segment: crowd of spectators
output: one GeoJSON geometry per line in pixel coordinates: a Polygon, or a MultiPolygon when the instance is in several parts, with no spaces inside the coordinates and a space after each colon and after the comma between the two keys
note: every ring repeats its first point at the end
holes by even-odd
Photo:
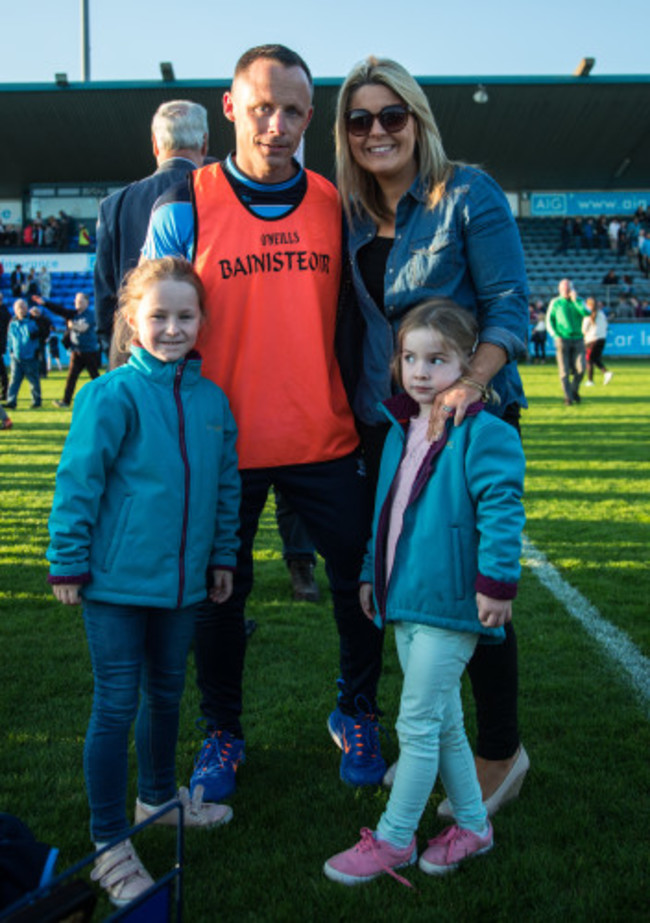
{"type": "MultiPolygon", "coordinates": [[[[650,305],[647,298],[639,296],[632,274],[626,273],[619,275],[614,269],[610,269],[603,278],[601,284],[605,286],[615,286],[618,296],[618,301],[610,305],[604,306],[609,319],[629,319],[633,318],[642,319],[650,316],[650,305]]],[[[650,236],[647,243],[650,247],[650,236]]]]}
{"type": "MultiPolygon", "coordinates": [[[[581,325],[581,331],[586,349],[586,367],[588,374],[588,385],[593,384],[593,375],[594,367],[600,368],[604,374],[604,385],[610,382],[612,375],[601,362],[608,322],[612,320],[650,319],[650,302],[646,299],[635,298],[632,276],[625,274],[620,285],[629,287],[630,294],[614,305],[607,304],[602,300],[591,296],[584,299],[578,299],[569,279],[560,280],[560,298],[554,297],[547,305],[541,298],[529,301],[529,362],[536,364],[545,364],[549,333],[549,311],[557,302],[570,296],[570,300],[580,307],[579,313],[591,316],[591,322],[584,320],[581,325]]],[[[610,269],[601,284],[618,285],[620,280],[614,271],[610,269]]],[[[566,403],[580,402],[578,397],[566,393],[565,398],[566,403]]],[[[580,384],[581,374],[576,379],[576,387],[580,384]]],[[[572,339],[582,339],[574,335],[572,339]]]]}
{"type": "Polygon", "coordinates": [[[51,280],[49,271],[44,266],[38,274],[33,267],[25,272],[19,263],[11,273],[10,282],[11,293],[15,300],[11,309],[4,302],[4,296],[0,290],[0,387],[2,404],[0,410],[0,430],[11,429],[14,423],[3,408],[15,409],[23,379],[28,379],[31,389],[33,410],[41,407],[41,394],[40,379],[46,378],[53,366],[61,370],[60,346],[61,342],[69,354],[69,366],[63,399],[52,401],[56,407],[70,407],[78,377],[83,369],[87,370],[91,378],[98,378],[101,361],[101,353],[95,330],[94,313],[90,310],[88,296],[83,292],[77,292],[73,309],[50,301],[51,280]],[[65,324],[63,330],[55,326],[48,312],[64,318],[65,324]],[[9,346],[11,373],[9,377],[4,360],[9,346]]]}
{"type": "Polygon", "coordinates": [[[650,208],[639,207],[632,217],[613,216],[609,218],[605,216],[583,218],[579,216],[564,218],[560,231],[560,241],[556,253],[566,252],[571,249],[593,251],[596,259],[603,259],[607,253],[618,262],[621,258],[638,256],[640,269],[647,278],[650,265],[650,254],[645,254],[642,260],[641,243],[644,238],[650,239],[650,208]]]}
{"type": "MultiPolygon", "coordinates": [[[[650,317],[650,304],[642,282],[650,277],[650,208],[641,207],[631,216],[567,217],[563,219],[560,230],[560,241],[555,254],[571,251],[593,254],[596,261],[610,261],[610,268],[604,273],[599,285],[594,282],[593,294],[608,318],[617,320],[644,319],[650,317]],[[630,270],[634,267],[637,263],[641,279],[637,282],[630,270]]],[[[534,326],[539,317],[540,301],[530,305],[531,322],[534,326]]]]}
{"type": "MultiPolygon", "coordinates": [[[[599,309],[603,311],[608,320],[650,319],[650,301],[646,298],[638,298],[633,294],[628,297],[622,298],[618,303],[608,305],[603,299],[594,299],[599,309]]],[[[544,316],[547,304],[541,299],[537,299],[529,303],[529,319],[533,329],[540,321],[540,316],[544,316]]]]}
{"type": "Polygon", "coordinates": [[[74,219],[61,209],[57,215],[44,218],[38,211],[33,219],[25,221],[24,225],[6,224],[0,220],[0,248],[23,249],[30,249],[34,248],[62,252],[73,250],[91,250],[94,246],[94,236],[86,223],[74,219]]]}
{"type": "MultiPolygon", "coordinates": [[[[650,318],[650,301],[646,298],[639,298],[634,295],[634,289],[631,276],[625,275],[622,280],[627,280],[631,287],[631,295],[620,299],[617,303],[608,305],[601,299],[591,297],[587,299],[594,304],[596,311],[601,312],[606,321],[612,321],[641,320],[650,318]]],[[[546,351],[547,339],[545,322],[547,307],[547,303],[541,299],[535,299],[529,303],[530,341],[530,360],[535,364],[544,364],[546,360],[546,351]]],[[[609,280],[618,284],[619,279],[609,280]]],[[[627,284],[623,281],[622,285],[627,284]]]]}
{"type": "MultiPolygon", "coordinates": [[[[42,266],[39,271],[34,267],[24,268],[22,264],[17,264],[9,276],[9,288],[12,299],[23,299],[27,306],[28,316],[37,326],[39,333],[38,359],[39,359],[39,375],[44,378],[53,365],[61,369],[59,346],[61,339],[66,346],[66,331],[72,326],[69,318],[63,326],[57,326],[43,310],[44,306],[52,310],[50,299],[52,291],[52,278],[47,266],[42,266]]],[[[6,398],[6,384],[0,366],[0,377],[2,385],[2,398],[6,398]]],[[[5,274],[0,260],[0,278],[5,274]]],[[[4,303],[0,292],[0,306],[4,303]]],[[[52,312],[61,315],[61,310],[52,312]]],[[[6,342],[2,351],[3,355],[6,348],[6,342]]]]}
{"type": "MultiPolygon", "coordinates": [[[[11,295],[15,298],[24,298],[30,308],[37,303],[34,296],[41,296],[48,299],[51,292],[52,284],[51,274],[46,266],[42,266],[38,272],[34,266],[26,270],[21,263],[17,263],[9,276],[11,295]]],[[[4,269],[0,262],[0,278],[4,273],[4,269]]]]}

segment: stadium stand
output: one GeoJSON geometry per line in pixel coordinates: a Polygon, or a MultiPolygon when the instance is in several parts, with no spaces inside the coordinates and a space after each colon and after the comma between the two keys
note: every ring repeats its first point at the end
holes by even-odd
{"type": "MultiPolygon", "coordinates": [[[[52,285],[50,298],[53,302],[62,304],[67,307],[72,307],[76,293],[80,291],[87,295],[91,308],[94,300],[93,277],[92,272],[51,272],[52,285]]],[[[3,294],[5,303],[11,307],[15,299],[11,291],[9,275],[6,271],[0,279],[0,290],[3,294]]],[[[60,318],[46,312],[57,328],[62,328],[64,325],[60,318]]],[[[25,260],[25,265],[28,269],[29,254],[25,260]]]]}
{"type": "Polygon", "coordinates": [[[620,280],[625,273],[633,277],[636,298],[642,301],[650,301],[650,280],[644,279],[639,272],[636,257],[627,254],[618,258],[610,250],[585,249],[570,249],[558,253],[562,218],[519,218],[518,223],[525,255],[531,299],[546,302],[557,294],[558,281],[565,277],[571,278],[582,297],[592,296],[603,302],[606,308],[615,313],[625,295],[622,285],[603,285],[602,280],[606,271],[613,267],[620,280]]]}

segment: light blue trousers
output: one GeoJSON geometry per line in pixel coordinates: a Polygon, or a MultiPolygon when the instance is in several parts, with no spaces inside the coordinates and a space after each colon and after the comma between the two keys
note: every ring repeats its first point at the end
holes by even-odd
{"type": "Polygon", "coordinates": [[[415,623],[399,622],[395,626],[397,650],[404,676],[399,716],[396,726],[400,747],[400,756],[389,801],[377,827],[376,836],[398,847],[409,845],[416,831],[439,772],[459,826],[480,833],[485,829],[487,813],[483,805],[472,752],[465,732],[461,699],[461,677],[479,639],[476,634],[449,630],[415,623]]]}

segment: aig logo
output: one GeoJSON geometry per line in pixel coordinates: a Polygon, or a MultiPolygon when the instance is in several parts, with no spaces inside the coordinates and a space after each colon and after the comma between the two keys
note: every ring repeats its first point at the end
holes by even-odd
{"type": "Polygon", "coordinates": [[[532,198],[532,213],[538,215],[561,215],[566,214],[567,206],[566,194],[534,194],[532,198]]]}

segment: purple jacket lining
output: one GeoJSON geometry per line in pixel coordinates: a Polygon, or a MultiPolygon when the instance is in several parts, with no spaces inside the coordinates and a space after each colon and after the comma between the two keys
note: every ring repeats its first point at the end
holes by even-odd
{"type": "MultiPolygon", "coordinates": [[[[387,589],[385,577],[385,550],[390,512],[392,484],[379,516],[375,546],[375,592],[381,618],[385,621],[385,607],[387,595],[387,589]]],[[[420,495],[429,479],[434,461],[446,445],[454,421],[450,417],[440,438],[432,443],[418,470],[409,498],[408,505],[412,504],[420,495]]],[[[406,434],[410,419],[419,412],[419,404],[405,393],[401,393],[383,402],[386,408],[402,427],[406,434]]],[[[517,584],[494,580],[479,573],[475,585],[476,591],[495,599],[514,599],[517,593],[517,584]]],[[[481,401],[470,405],[466,411],[466,416],[475,416],[485,409],[481,401]]]]}
{"type": "Polygon", "coordinates": [[[495,580],[480,573],[478,573],[475,583],[475,590],[493,599],[499,599],[503,600],[514,599],[517,594],[517,584],[495,580]]]}
{"type": "Polygon", "coordinates": [[[85,574],[73,576],[58,576],[48,575],[47,580],[50,585],[61,585],[65,584],[78,585],[86,584],[91,582],[91,576],[90,572],[85,573],[85,574]]]}

